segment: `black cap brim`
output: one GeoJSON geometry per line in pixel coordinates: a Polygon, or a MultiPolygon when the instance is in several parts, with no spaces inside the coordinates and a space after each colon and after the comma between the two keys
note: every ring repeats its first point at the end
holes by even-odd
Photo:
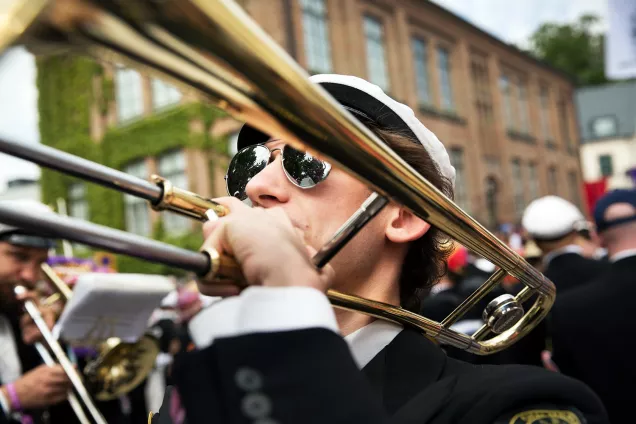
{"type": "Polygon", "coordinates": [[[12,232],[10,233],[6,233],[0,236],[0,241],[8,243],[15,246],[35,248],[46,249],[50,249],[56,247],[56,240],[50,238],[17,232],[12,232]]]}
{"type": "MultiPolygon", "coordinates": [[[[319,84],[329,93],[343,106],[356,114],[364,116],[377,124],[384,129],[389,130],[393,130],[409,136],[414,140],[419,140],[404,120],[388,106],[373,96],[357,88],[342,84],[329,82],[319,84]]],[[[237,151],[252,145],[266,143],[270,136],[253,127],[245,123],[238,134],[237,145],[237,151]]]]}

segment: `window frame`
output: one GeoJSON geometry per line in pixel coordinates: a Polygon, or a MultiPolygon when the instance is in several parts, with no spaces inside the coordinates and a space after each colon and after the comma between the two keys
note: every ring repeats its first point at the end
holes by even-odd
{"type": "Polygon", "coordinates": [[[614,166],[613,155],[609,154],[599,154],[598,157],[599,173],[602,177],[606,177],[608,178],[613,176],[614,174],[614,166]],[[606,166],[610,167],[609,168],[609,172],[607,175],[604,171],[604,168],[603,159],[607,159],[609,160],[606,166]]]}
{"type": "MultiPolygon", "coordinates": [[[[150,213],[150,209],[148,206],[148,202],[138,197],[126,194],[123,194],[124,214],[125,225],[126,231],[143,236],[150,236],[152,233],[152,225],[150,213]],[[135,221],[137,217],[137,209],[141,209],[145,212],[144,223],[144,230],[140,231],[136,221],[132,223],[129,218],[134,217],[135,221]],[[132,209],[132,213],[129,212],[131,207],[132,209]]],[[[141,158],[136,160],[130,161],[127,165],[123,167],[124,172],[142,179],[148,179],[150,172],[146,158],[141,158]],[[135,165],[140,165],[143,170],[143,174],[132,169],[135,165]]]]}
{"type": "Polygon", "coordinates": [[[116,64],[114,71],[115,97],[117,123],[124,124],[133,121],[144,116],[145,112],[144,95],[144,77],[140,72],[135,69],[116,64]],[[134,93],[135,90],[131,90],[130,87],[123,89],[122,74],[129,75],[134,75],[137,77],[138,93],[134,93]],[[139,103],[130,108],[127,102],[131,99],[139,103]],[[129,110],[133,111],[124,115],[123,112],[129,110]],[[122,105],[127,105],[123,109],[122,105]]]}
{"type": "Polygon", "coordinates": [[[618,120],[616,115],[602,115],[600,116],[596,116],[589,121],[589,128],[591,133],[593,134],[594,138],[602,139],[609,138],[618,137],[619,133],[618,128],[618,120]],[[612,134],[598,135],[595,130],[595,125],[598,121],[603,119],[608,120],[612,122],[614,126],[613,128],[614,130],[612,134]]]}
{"type": "Polygon", "coordinates": [[[366,68],[367,75],[369,82],[379,86],[386,93],[390,92],[392,86],[390,72],[388,47],[387,36],[387,27],[385,19],[377,14],[369,11],[365,11],[362,16],[362,28],[365,52],[366,68]],[[374,21],[378,23],[381,30],[381,37],[379,45],[382,47],[382,65],[383,63],[382,70],[384,82],[384,85],[377,80],[373,74],[372,67],[370,59],[371,55],[369,50],[370,40],[367,30],[367,21],[374,21]]]}
{"type": "MultiPolygon", "coordinates": [[[[299,0],[301,26],[302,24],[303,45],[306,67],[310,74],[327,73],[333,73],[333,49],[331,41],[331,32],[329,16],[329,0],[322,0],[324,11],[324,15],[318,15],[307,3],[316,0],[299,0]],[[322,23],[324,27],[324,34],[320,34],[321,37],[324,36],[323,44],[315,49],[309,47],[314,45],[310,43],[308,35],[311,33],[307,21],[308,16],[316,21],[322,23]],[[317,53],[320,49],[320,54],[327,53],[320,60],[324,62],[319,66],[312,62],[316,57],[309,52],[317,53]],[[327,68],[320,68],[326,64],[327,68]]],[[[317,40],[318,34],[313,34],[311,40],[317,40]]]]}

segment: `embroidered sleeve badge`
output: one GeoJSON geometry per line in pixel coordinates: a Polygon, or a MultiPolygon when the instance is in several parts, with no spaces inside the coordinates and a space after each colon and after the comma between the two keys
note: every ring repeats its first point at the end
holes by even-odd
{"type": "Polygon", "coordinates": [[[564,410],[529,410],[515,414],[509,422],[509,424],[583,424],[577,414],[572,411],[564,410]]]}

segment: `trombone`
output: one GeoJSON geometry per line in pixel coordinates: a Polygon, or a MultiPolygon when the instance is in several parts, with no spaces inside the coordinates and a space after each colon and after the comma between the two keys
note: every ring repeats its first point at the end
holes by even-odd
{"type": "MultiPolygon", "coordinates": [[[[32,319],[38,328],[48,346],[70,380],[76,393],[71,392],[68,396],[68,400],[79,421],[83,424],[90,424],[91,422],[86,415],[82,406],[82,402],[95,424],[108,424],[95,405],[84,385],[80,376],[60,345],[49,329],[38,308],[32,300],[26,300],[23,302],[26,311],[32,319]]],[[[55,365],[55,361],[47,349],[39,341],[36,345],[36,349],[46,365],[55,365]]],[[[16,295],[21,295],[27,292],[25,287],[21,286],[17,286],[13,289],[16,295]]]]}
{"type": "MultiPolygon", "coordinates": [[[[111,337],[97,344],[97,357],[87,363],[83,370],[90,391],[97,400],[102,401],[114,400],[129,392],[142,383],[154,367],[155,360],[159,352],[158,342],[152,336],[144,335],[137,341],[133,343],[123,342],[120,338],[111,337]]],[[[54,287],[56,292],[44,301],[51,304],[51,300],[62,298],[66,303],[72,298],[72,290],[46,262],[40,266],[44,274],[54,287]]]]}
{"type": "MultiPolygon", "coordinates": [[[[5,18],[0,26],[0,48],[16,43],[26,43],[34,53],[71,50],[103,60],[142,68],[177,85],[192,88],[209,102],[266,133],[280,135],[297,148],[307,150],[360,179],[377,194],[368,203],[380,208],[390,200],[403,205],[462,244],[499,266],[499,270],[440,323],[391,305],[333,291],[327,294],[334,305],[414,327],[443,343],[481,355],[493,353],[509,346],[531,331],[548,314],[557,293],[552,283],[445,196],[343,108],[321,88],[308,80],[308,75],[261,29],[231,0],[176,0],[123,2],[114,0],[17,0],[3,13],[5,18]],[[471,337],[451,330],[452,324],[502,280],[507,272],[526,286],[518,295],[496,298],[484,312],[485,324],[471,337]],[[534,303],[525,314],[521,304],[534,298],[534,303]]],[[[204,282],[217,278],[240,280],[240,270],[231,259],[209,250],[199,253],[186,251],[121,232],[67,218],[35,216],[0,208],[0,220],[112,251],[161,262],[196,272],[204,282]]],[[[157,180],[154,185],[146,183],[143,197],[160,207],[159,199],[168,199],[166,209],[191,212],[196,219],[213,219],[227,212],[207,199],[169,194],[179,192],[164,180],[157,180]]],[[[334,236],[337,245],[344,242],[374,214],[371,206],[334,236]]],[[[110,187],[135,195],[126,184],[112,182],[110,187]]],[[[87,177],[75,168],[75,176],[87,177]]]]}

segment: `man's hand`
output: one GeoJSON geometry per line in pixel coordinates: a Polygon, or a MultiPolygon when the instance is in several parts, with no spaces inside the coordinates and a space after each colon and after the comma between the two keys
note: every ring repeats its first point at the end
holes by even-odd
{"type": "MultiPolygon", "coordinates": [[[[28,372],[14,382],[15,389],[22,408],[26,410],[42,408],[59,403],[67,399],[71,385],[70,381],[60,365],[51,366],[41,365],[36,368],[28,372]]],[[[9,399],[8,392],[4,394],[9,399]]]]}
{"type": "MultiPolygon", "coordinates": [[[[237,199],[229,197],[215,200],[230,209],[230,213],[216,221],[209,221],[204,225],[205,247],[211,247],[222,253],[233,257],[241,268],[247,284],[269,286],[297,286],[312,287],[324,292],[329,288],[334,271],[328,266],[320,270],[316,269],[311,262],[310,254],[315,251],[304,244],[300,231],[294,228],[286,213],[280,208],[250,208],[237,199]]],[[[214,286],[199,284],[199,289],[203,294],[211,296],[226,296],[238,294],[239,288],[219,285],[214,286]]]]}
{"type": "MultiPolygon", "coordinates": [[[[30,316],[26,313],[21,317],[20,324],[22,333],[22,337],[25,344],[30,345],[43,339],[43,337],[38,328],[30,316]]],[[[49,329],[52,329],[55,324],[58,312],[54,306],[39,306],[40,312],[49,329]]],[[[29,300],[38,305],[38,297],[36,292],[31,291],[18,296],[19,301],[29,300]]]]}

